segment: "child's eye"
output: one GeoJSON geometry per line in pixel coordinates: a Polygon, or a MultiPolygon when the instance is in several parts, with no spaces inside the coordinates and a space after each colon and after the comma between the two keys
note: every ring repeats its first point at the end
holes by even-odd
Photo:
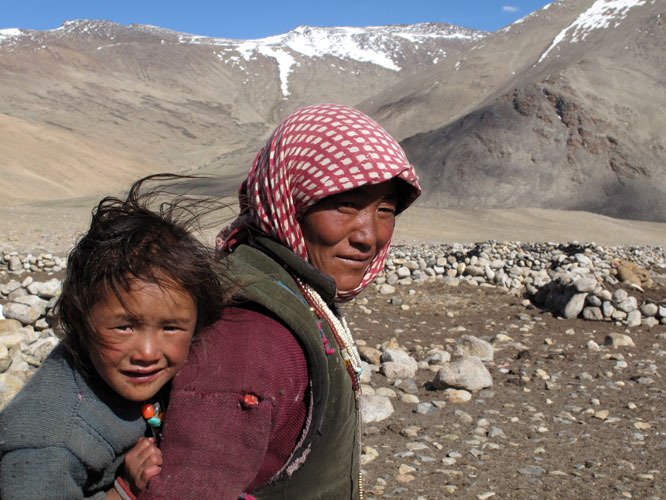
{"type": "Polygon", "coordinates": [[[176,325],[168,325],[163,327],[164,331],[170,332],[171,331],[179,331],[184,329],[176,325]]]}
{"type": "Polygon", "coordinates": [[[122,332],[128,332],[132,330],[132,326],[130,325],[119,325],[112,328],[114,330],[122,332]]]}

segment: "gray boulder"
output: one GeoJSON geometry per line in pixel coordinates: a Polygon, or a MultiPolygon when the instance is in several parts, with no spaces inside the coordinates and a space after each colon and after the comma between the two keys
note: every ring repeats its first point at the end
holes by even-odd
{"type": "Polygon", "coordinates": [[[462,389],[473,392],[492,386],[492,378],[490,374],[479,358],[475,356],[467,356],[453,362],[445,365],[438,371],[432,384],[435,389],[440,389],[451,388],[462,389]]]}
{"type": "Polygon", "coordinates": [[[463,335],[457,343],[455,351],[455,356],[475,356],[484,361],[492,361],[494,358],[494,346],[488,342],[471,335],[463,335]]]}
{"type": "Polygon", "coordinates": [[[38,295],[41,297],[50,299],[59,295],[61,291],[61,281],[55,278],[43,283],[39,288],[38,295]]]}
{"type": "Polygon", "coordinates": [[[19,321],[24,325],[28,325],[33,323],[40,317],[42,313],[40,309],[34,306],[12,302],[5,304],[4,310],[4,314],[7,319],[14,319],[19,321]]]}
{"type": "Polygon", "coordinates": [[[384,396],[370,395],[361,395],[360,399],[360,403],[362,422],[365,424],[383,420],[389,417],[394,413],[394,409],[389,398],[384,396]]]}
{"type": "Polygon", "coordinates": [[[570,319],[578,317],[583,310],[585,303],[586,298],[588,294],[586,293],[576,293],[568,300],[566,304],[561,311],[561,315],[566,319],[570,319]]]}
{"type": "Polygon", "coordinates": [[[618,303],[616,307],[620,310],[626,313],[633,311],[638,309],[638,306],[636,298],[632,296],[630,296],[618,303]]]}
{"type": "Polygon", "coordinates": [[[600,307],[586,307],[583,311],[583,319],[589,320],[600,321],[604,319],[604,316],[600,307]]]}

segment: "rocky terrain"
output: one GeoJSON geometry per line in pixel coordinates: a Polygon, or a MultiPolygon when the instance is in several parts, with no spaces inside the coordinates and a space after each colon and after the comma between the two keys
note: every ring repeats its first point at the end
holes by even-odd
{"type": "MultiPolygon", "coordinates": [[[[665,394],[662,376],[666,354],[666,252],[658,246],[604,246],[580,243],[500,243],[491,241],[477,244],[395,245],[385,271],[371,288],[344,308],[364,360],[362,408],[364,421],[362,462],[365,473],[366,498],[506,498],[510,499],[545,498],[665,498],[666,479],[663,475],[666,443],[665,394]]],[[[3,255],[0,267],[0,302],[6,319],[0,320],[0,405],[6,404],[58,341],[51,326],[50,310],[58,293],[64,262],[58,255],[9,252],[3,255]]]]}

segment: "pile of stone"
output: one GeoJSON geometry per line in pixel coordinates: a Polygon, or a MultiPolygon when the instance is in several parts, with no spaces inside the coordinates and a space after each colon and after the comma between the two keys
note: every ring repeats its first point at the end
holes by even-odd
{"type": "Polygon", "coordinates": [[[42,271],[55,273],[61,271],[66,265],[66,260],[48,253],[41,254],[37,255],[27,254],[22,255],[17,252],[5,252],[0,260],[0,275],[4,275],[8,272],[15,273],[30,271],[35,272],[42,271]]]}
{"type": "MultiPolygon", "coordinates": [[[[666,324],[666,301],[640,303],[623,288],[616,288],[623,283],[630,290],[650,286],[650,276],[644,269],[666,269],[666,255],[662,247],[603,247],[593,244],[542,244],[491,241],[472,245],[452,244],[398,246],[392,248],[383,273],[377,278],[378,291],[383,294],[394,294],[396,286],[438,279],[452,287],[463,281],[475,286],[498,287],[518,296],[530,296],[538,306],[547,308],[567,318],[580,317],[595,320],[612,320],[629,326],[666,324]]],[[[19,387],[31,375],[58,341],[51,324],[51,312],[60,290],[60,280],[56,278],[43,282],[36,281],[30,276],[32,272],[57,273],[64,269],[65,260],[47,253],[36,256],[6,252],[0,260],[0,276],[11,279],[0,287],[0,333],[0,408],[15,392],[6,387],[19,387]]],[[[425,366],[442,373],[439,378],[432,381],[433,386],[465,391],[479,388],[455,382],[452,377],[475,365],[470,360],[450,362],[450,352],[433,351],[425,366]]],[[[389,347],[380,352],[381,361],[369,364],[367,372],[380,371],[384,376],[397,380],[410,380],[411,365],[389,347]]]]}
{"type": "Polygon", "coordinates": [[[416,413],[426,414],[435,413],[449,403],[463,403],[472,400],[472,394],[492,386],[493,382],[491,374],[482,362],[494,360],[494,347],[488,342],[470,335],[463,335],[454,347],[447,350],[441,345],[427,352],[422,362],[415,359],[393,339],[374,348],[364,345],[359,346],[359,352],[363,361],[363,371],[361,377],[362,390],[361,405],[363,422],[367,423],[384,420],[394,413],[391,400],[397,398],[404,402],[414,404],[416,413]],[[420,402],[417,396],[418,386],[415,379],[418,370],[427,370],[436,374],[429,384],[429,389],[442,391],[442,399],[429,402],[420,402]],[[384,377],[385,383],[376,389],[369,385],[373,377],[384,377]]]}
{"type": "Polygon", "coordinates": [[[0,286],[0,297],[6,300],[5,304],[0,306],[0,408],[5,406],[40,365],[59,341],[51,325],[51,313],[61,289],[61,281],[56,278],[43,282],[35,281],[30,275],[21,281],[13,280],[0,286]]]}
{"type": "Polygon", "coordinates": [[[537,292],[533,299],[535,305],[550,310],[567,319],[579,317],[589,320],[611,320],[622,323],[630,327],[640,326],[651,328],[661,323],[666,325],[666,305],[660,305],[650,302],[638,303],[636,297],[630,295],[625,289],[619,288],[612,292],[604,287],[595,277],[577,277],[566,274],[561,274],[537,292]]]}
{"type": "Polygon", "coordinates": [[[475,286],[499,287],[515,295],[532,297],[537,306],[546,308],[567,318],[580,317],[590,320],[613,320],[629,326],[653,326],[660,323],[666,324],[666,297],[659,303],[639,303],[624,290],[610,290],[622,286],[642,292],[653,284],[648,269],[666,270],[666,253],[662,247],[603,247],[593,243],[583,244],[575,242],[567,244],[546,243],[496,242],[491,241],[469,245],[454,244],[399,246],[392,248],[383,273],[376,281],[379,293],[394,294],[396,285],[410,285],[432,279],[441,279],[445,284],[456,286],[462,281],[475,286]]]}

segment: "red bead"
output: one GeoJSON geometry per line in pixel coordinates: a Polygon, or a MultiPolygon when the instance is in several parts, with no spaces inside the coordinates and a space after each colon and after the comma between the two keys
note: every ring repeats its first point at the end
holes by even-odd
{"type": "Polygon", "coordinates": [[[247,408],[250,408],[258,406],[259,402],[258,398],[256,395],[252,394],[247,394],[243,396],[243,406],[247,408]]]}
{"type": "Polygon", "coordinates": [[[149,404],[145,404],[142,408],[141,410],[142,414],[145,419],[149,419],[155,416],[155,411],[153,405],[149,404]]]}

